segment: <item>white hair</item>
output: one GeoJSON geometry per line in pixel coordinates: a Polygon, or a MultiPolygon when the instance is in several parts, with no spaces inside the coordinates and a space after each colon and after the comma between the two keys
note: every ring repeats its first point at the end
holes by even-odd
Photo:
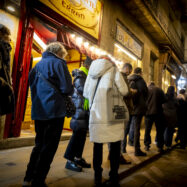
{"type": "Polygon", "coordinates": [[[51,43],[47,46],[46,51],[50,52],[56,55],[57,56],[61,57],[59,58],[64,58],[67,54],[67,52],[64,46],[59,42],[55,42],[51,43]]]}

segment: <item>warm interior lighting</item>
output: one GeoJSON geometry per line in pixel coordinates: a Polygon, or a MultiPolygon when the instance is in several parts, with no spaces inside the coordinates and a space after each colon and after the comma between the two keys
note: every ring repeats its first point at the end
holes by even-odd
{"type": "Polygon", "coordinates": [[[127,55],[132,59],[136,61],[137,61],[137,58],[133,55],[131,54],[126,50],[122,48],[117,44],[115,44],[116,47],[127,55]]]}
{"type": "Polygon", "coordinates": [[[170,76],[174,79],[176,79],[176,76],[174,75],[170,76]]]}
{"type": "Polygon", "coordinates": [[[37,57],[33,58],[33,61],[39,61],[43,58],[41,57],[37,57]]]}
{"type": "Polygon", "coordinates": [[[101,53],[100,49],[96,48],[96,51],[95,51],[97,55],[101,55],[101,53]]]}
{"type": "Polygon", "coordinates": [[[168,81],[163,82],[167,85],[169,85],[168,81]]]}
{"type": "Polygon", "coordinates": [[[7,9],[12,12],[15,12],[15,8],[11,6],[7,6],[7,9]]]}
{"type": "Polygon", "coordinates": [[[83,39],[81,37],[77,37],[76,39],[76,43],[80,45],[81,43],[82,45],[83,39]]]}
{"type": "Polygon", "coordinates": [[[94,51],[96,49],[93,47],[94,46],[90,47],[90,51],[94,51]]]}
{"type": "Polygon", "coordinates": [[[46,45],[39,37],[34,31],[34,40],[45,50],[47,46],[46,45]]]}
{"type": "Polygon", "coordinates": [[[73,38],[75,37],[75,34],[73,34],[69,35],[73,38]]]}
{"type": "Polygon", "coordinates": [[[84,46],[86,49],[89,45],[89,43],[87,42],[86,43],[85,41],[84,46]]]}
{"type": "MultiPolygon", "coordinates": [[[[103,55],[103,56],[106,55],[114,62],[115,62],[117,66],[123,66],[121,65],[125,63],[121,61],[116,59],[115,57],[98,47],[90,44],[88,41],[83,42],[83,38],[78,36],[74,34],[70,34],[70,36],[73,40],[74,38],[77,46],[78,45],[84,44],[83,45],[87,51],[89,49],[92,53],[93,54],[94,54],[98,56],[103,55]]],[[[114,45],[118,48],[118,50],[123,52],[128,55],[132,59],[137,61],[138,59],[134,56],[131,54],[126,50],[122,48],[117,44],[114,45]]]]}
{"type": "Polygon", "coordinates": [[[106,55],[107,53],[105,51],[101,51],[101,55],[106,55]]]}

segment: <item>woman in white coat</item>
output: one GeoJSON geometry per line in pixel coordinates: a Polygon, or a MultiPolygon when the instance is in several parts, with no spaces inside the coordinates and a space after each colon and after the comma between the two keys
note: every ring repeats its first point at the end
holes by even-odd
{"type": "Polygon", "coordinates": [[[109,181],[107,181],[107,186],[119,186],[118,175],[119,164],[120,154],[120,143],[124,136],[124,120],[129,120],[129,113],[126,105],[123,100],[123,96],[127,95],[129,91],[125,81],[123,77],[113,62],[107,57],[103,57],[92,62],[87,78],[84,88],[84,97],[88,99],[90,108],[89,126],[90,140],[94,143],[93,158],[93,165],[95,173],[95,185],[99,187],[102,183],[102,159],[103,143],[111,143],[110,154],[110,163],[111,169],[109,175],[109,181]]]}

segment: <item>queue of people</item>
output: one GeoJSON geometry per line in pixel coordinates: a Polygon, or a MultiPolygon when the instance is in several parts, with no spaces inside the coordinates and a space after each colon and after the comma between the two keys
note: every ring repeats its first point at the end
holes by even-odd
{"type": "Polygon", "coordinates": [[[31,71],[29,75],[29,83],[31,88],[32,102],[32,119],[35,120],[35,129],[36,133],[35,146],[32,152],[25,176],[23,186],[46,186],[45,179],[49,171],[50,166],[58,146],[63,126],[64,118],[66,115],[66,108],[63,94],[70,95],[75,106],[76,110],[72,117],[70,124],[73,133],[63,157],[67,160],[65,168],[76,172],[82,172],[84,168],[91,168],[91,164],[87,162],[82,156],[87,134],[89,132],[90,141],[93,142],[93,156],[94,184],[98,187],[103,186],[102,172],[103,148],[103,144],[107,142],[109,149],[109,153],[108,158],[110,162],[109,180],[104,182],[104,186],[120,186],[119,183],[118,169],[120,164],[132,164],[123,157],[123,153],[126,153],[127,137],[129,134],[129,145],[134,146],[134,156],[145,156],[148,154],[140,149],[140,131],[143,117],[145,117],[145,132],[144,139],[145,151],[149,151],[151,147],[151,129],[154,122],[156,126],[156,140],[159,153],[163,151],[164,145],[170,150],[173,136],[176,126],[178,126],[178,134],[176,138],[176,142],[180,141],[180,148],[185,148],[187,144],[186,136],[187,132],[185,114],[187,110],[187,103],[183,89],[179,95],[175,97],[175,90],[173,86],[169,86],[166,94],[152,82],[148,87],[142,76],[142,69],[138,67],[133,70],[131,63],[125,63],[121,72],[118,69],[113,61],[107,56],[101,56],[97,59],[93,60],[87,57],[80,68],[73,70],[72,75],[74,79],[72,84],[70,75],[65,61],[63,60],[66,53],[65,49],[60,42],[56,42],[49,45],[43,54],[42,59],[31,71]]]}
{"type": "MultiPolygon", "coordinates": [[[[119,186],[119,179],[118,170],[120,164],[131,164],[121,154],[126,153],[127,137],[129,135],[129,145],[134,146],[134,156],[147,156],[146,152],[143,152],[140,146],[140,132],[143,116],[145,119],[145,130],[144,139],[145,151],[149,151],[151,147],[151,131],[153,123],[155,123],[156,129],[156,142],[159,152],[164,151],[164,144],[167,149],[171,149],[173,135],[177,127],[178,129],[175,141],[179,143],[180,148],[184,149],[187,145],[187,120],[186,116],[187,110],[187,101],[185,93],[183,89],[176,95],[174,86],[169,86],[166,94],[152,82],[148,87],[142,76],[143,72],[139,66],[133,70],[131,63],[124,63],[121,73],[110,57],[106,56],[101,56],[94,60],[87,57],[80,68],[73,70],[72,75],[74,77],[73,82],[65,60],[64,59],[67,53],[63,45],[59,42],[50,43],[42,55],[41,61],[29,72],[29,84],[31,89],[32,109],[32,118],[35,123],[35,145],[32,151],[23,182],[23,187],[29,186],[36,187],[47,187],[45,181],[58,146],[63,128],[64,119],[69,109],[72,112],[68,103],[72,99],[75,110],[72,115],[70,126],[73,131],[72,135],[64,155],[67,160],[65,168],[77,172],[81,172],[83,168],[91,168],[91,164],[87,162],[82,156],[88,131],[90,140],[93,144],[93,157],[94,183],[97,187],[103,185],[102,176],[103,144],[107,143],[109,148],[109,155],[110,165],[109,180],[105,181],[104,186],[119,186]]],[[[2,104],[5,100],[0,99],[0,118],[9,111],[13,111],[14,105],[11,99],[13,92],[10,76],[10,60],[9,55],[11,48],[9,41],[10,32],[6,27],[0,24],[0,80],[1,94],[4,93],[3,97],[7,99],[11,106],[5,108],[2,104]]]]}

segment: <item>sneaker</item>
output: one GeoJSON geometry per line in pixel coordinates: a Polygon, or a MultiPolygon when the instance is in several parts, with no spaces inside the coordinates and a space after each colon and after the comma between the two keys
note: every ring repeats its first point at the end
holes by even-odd
{"type": "Polygon", "coordinates": [[[131,162],[126,160],[123,156],[124,155],[120,155],[120,165],[124,165],[131,164],[131,162]]]}
{"type": "Polygon", "coordinates": [[[77,160],[75,159],[74,161],[75,163],[83,168],[91,168],[91,164],[87,163],[84,158],[79,159],[81,160],[77,160]]]}
{"type": "Polygon", "coordinates": [[[166,146],[166,150],[171,150],[172,149],[171,146],[166,146]]]}
{"type": "Polygon", "coordinates": [[[145,151],[149,151],[150,147],[151,146],[145,146],[144,150],[145,148],[145,151]]]}
{"type": "Polygon", "coordinates": [[[31,187],[31,181],[23,181],[22,187],[31,187]]]}
{"type": "Polygon", "coordinates": [[[117,182],[113,182],[110,180],[106,180],[108,181],[104,182],[103,186],[108,187],[120,187],[120,186],[119,182],[115,181],[117,182]]]}
{"type": "Polygon", "coordinates": [[[146,156],[147,154],[146,153],[141,151],[142,150],[137,150],[139,151],[135,151],[135,156],[146,156]]]}
{"type": "Polygon", "coordinates": [[[67,164],[66,162],[65,168],[73,171],[80,172],[82,171],[82,167],[78,166],[75,162],[67,161],[67,164]]]}

